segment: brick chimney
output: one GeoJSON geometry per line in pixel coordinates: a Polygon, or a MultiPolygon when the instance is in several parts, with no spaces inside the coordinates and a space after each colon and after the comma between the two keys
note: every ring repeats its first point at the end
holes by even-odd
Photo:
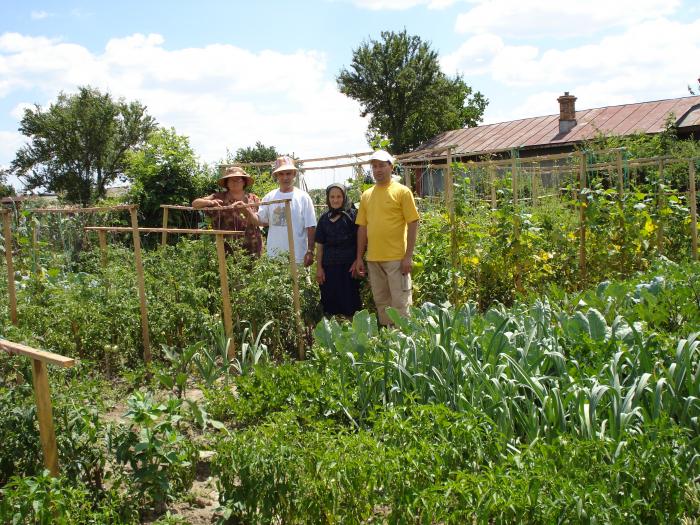
{"type": "Polygon", "coordinates": [[[560,106],[559,131],[561,134],[568,133],[577,124],[576,120],[575,101],[578,99],[574,96],[569,94],[569,92],[565,92],[563,96],[558,97],[558,101],[560,106]]]}

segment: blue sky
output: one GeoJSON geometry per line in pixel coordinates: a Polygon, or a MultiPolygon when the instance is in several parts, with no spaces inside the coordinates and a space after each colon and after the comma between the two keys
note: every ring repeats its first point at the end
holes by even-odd
{"type": "Polygon", "coordinates": [[[700,2],[687,0],[595,0],[566,2],[541,0],[324,0],[300,2],[147,1],[95,2],[67,1],[5,1],[0,4],[0,166],[7,166],[24,138],[16,131],[24,108],[32,104],[48,105],[60,91],[70,92],[87,83],[129,100],[139,99],[161,124],[188,136],[203,161],[216,162],[229,151],[260,141],[305,158],[366,150],[364,120],[359,117],[359,105],[338,93],[334,77],[351,59],[352,52],[363,40],[379,37],[381,30],[405,30],[433,43],[447,74],[461,73],[467,82],[490,100],[484,122],[494,122],[558,112],[556,97],[567,90],[578,96],[578,109],[688,95],[686,86],[700,77],[700,2]]]}

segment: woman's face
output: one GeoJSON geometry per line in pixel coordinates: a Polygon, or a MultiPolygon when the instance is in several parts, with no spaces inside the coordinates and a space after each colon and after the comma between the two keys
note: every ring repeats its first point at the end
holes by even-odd
{"type": "Polygon", "coordinates": [[[238,191],[242,190],[245,186],[245,179],[242,177],[232,177],[227,179],[226,178],[227,189],[231,191],[238,191]]]}
{"type": "Polygon", "coordinates": [[[329,200],[331,208],[336,209],[341,208],[343,203],[344,197],[343,192],[338,188],[332,188],[329,193],[329,200]]]}

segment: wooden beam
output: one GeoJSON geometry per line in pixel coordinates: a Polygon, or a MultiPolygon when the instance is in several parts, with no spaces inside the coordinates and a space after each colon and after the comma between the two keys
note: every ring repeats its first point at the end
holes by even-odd
{"type": "Polygon", "coordinates": [[[221,234],[216,234],[216,244],[219,272],[222,297],[222,309],[223,313],[225,334],[229,339],[229,343],[227,349],[227,354],[229,359],[235,358],[235,347],[233,343],[233,334],[232,311],[229,289],[228,275],[224,242],[224,236],[221,234]]]}
{"type": "Polygon", "coordinates": [[[583,193],[587,186],[586,165],[586,156],[585,152],[580,152],[579,180],[580,184],[579,201],[579,276],[582,286],[585,285],[586,279],[586,219],[585,215],[586,207],[585,197],[583,193]]]}
{"type": "Polygon", "coordinates": [[[46,467],[54,477],[58,477],[59,473],[58,466],[58,456],[55,433],[52,415],[52,410],[46,362],[35,359],[32,360],[33,384],[37,409],[37,416],[40,433],[40,437],[44,458],[44,463],[46,467]]]}
{"type": "MultiPolygon", "coordinates": [[[[177,210],[211,212],[230,210],[236,208],[236,206],[232,205],[216,207],[197,208],[190,206],[160,204],[160,207],[166,209],[172,209],[177,210]]],[[[292,199],[278,199],[262,202],[252,203],[244,205],[244,207],[256,207],[286,202],[292,199]]]]}
{"type": "Polygon", "coordinates": [[[303,338],[303,325],[301,313],[298,268],[297,267],[294,242],[294,236],[292,226],[291,204],[289,200],[285,204],[285,217],[287,228],[289,251],[290,271],[292,280],[293,292],[293,303],[295,314],[297,329],[297,337],[298,355],[300,360],[305,359],[305,348],[303,338]]]}
{"type": "Polygon", "coordinates": [[[102,207],[97,207],[81,208],[77,207],[67,208],[38,208],[25,210],[30,213],[63,213],[67,214],[86,213],[93,213],[108,212],[124,210],[131,210],[135,208],[135,205],[116,205],[118,206],[102,207]]]}
{"type": "Polygon", "coordinates": [[[696,171],[695,160],[691,160],[689,163],[689,198],[691,221],[691,252],[693,260],[698,260],[698,241],[697,220],[696,171]]]}
{"type": "Polygon", "coordinates": [[[22,355],[33,359],[65,368],[69,368],[75,366],[75,360],[61,355],[46,351],[33,348],[19,343],[15,343],[4,339],[0,339],[0,349],[8,353],[13,354],[22,355]]]}
{"type": "Polygon", "coordinates": [[[163,208],[162,227],[163,229],[161,241],[161,246],[164,247],[167,245],[168,230],[167,232],[168,224],[168,220],[169,208],[165,207],[163,208]]]}
{"type": "Polygon", "coordinates": [[[15,280],[13,261],[13,239],[11,227],[11,215],[9,210],[2,210],[3,222],[3,232],[5,248],[5,254],[7,270],[8,294],[10,319],[13,325],[18,326],[17,306],[15,280]]]}
{"type": "MultiPolygon", "coordinates": [[[[169,233],[188,234],[201,235],[242,235],[246,232],[235,230],[213,230],[199,229],[159,228],[155,227],[151,228],[147,227],[140,227],[136,229],[139,233],[159,233],[166,231],[169,233]]],[[[85,230],[92,231],[114,232],[117,233],[130,232],[134,231],[133,227],[100,226],[84,227],[85,230]]]]}
{"type": "Polygon", "coordinates": [[[107,249],[106,232],[102,230],[97,230],[99,246],[101,255],[101,266],[104,271],[107,267],[108,260],[107,257],[107,249]]]}
{"type": "Polygon", "coordinates": [[[150,339],[145,288],[145,282],[142,258],[137,213],[136,207],[130,209],[132,235],[133,239],[138,291],[139,296],[141,320],[142,336],[144,347],[144,361],[149,365],[152,359],[150,345],[150,339]]]}

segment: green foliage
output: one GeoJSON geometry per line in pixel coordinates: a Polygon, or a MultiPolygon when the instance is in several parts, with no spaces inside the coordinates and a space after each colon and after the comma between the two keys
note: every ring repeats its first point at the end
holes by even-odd
{"type": "Polygon", "coordinates": [[[36,476],[14,478],[0,490],[0,521],[7,524],[20,525],[89,525],[97,523],[124,524],[138,524],[138,515],[134,503],[115,489],[105,490],[97,501],[86,487],[66,477],[56,478],[49,475],[48,470],[36,476]]]}
{"type": "Polygon", "coordinates": [[[442,131],[477,125],[481,120],[488,101],[478,92],[474,93],[461,77],[450,78],[440,71],[437,53],[417,36],[410,36],[405,30],[399,33],[382,31],[381,39],[364,42],[354,51],[350,69],[343,69],[336,78],[340,91],[362,104],[362,116],[371,115],[367,140],[386,135],[391,141],[391,150],[397,153],[406,152],[442,131]]]}
{"type": "MultiPolygon", "coordinates": [[[[177,135],[174,129],[157,129],[149,135],[144,146],[137,150],[128,152],[125,173],[131,184],[128,196],[129,201],[139,205],[139,212],[143,219],[141,223],[145,226],[161,226],[163,211],[159,204],[188,205],[196,198],[212,192],[216,188],[213,179],[207,172],[205,167],[200,166],[186,136],[177,135]]],[[[178,226],[177,218],[183,215],[179,213],[173,215],[173,225],[178,226]]]]}
{"type": "MultiPolygon", "coordinates": [[[[4,485],[13,476],[23,476],[37,474],[42,470],[40,447],[36,417],[36,412],[31,383],[20,385],[7,385],[0,388],[0,441],[2,445],[0,449],[0,486],[4,485]]],[[[7,375],[10,380],[15,378],[11,375],[7,375]]]]}
{"type": "Polygon", "coordinates": [[[266,146],[259,141],[256,141],[255,145],[243,148],[239,148],[236,152],[234,159],[236,162],[245,163],[274,162],[279,155],[280,155],[274,146],[266,146]]]}
{"type": "Polygon", "coordinates": [[[163,404],[155,401],[151,395],[135,392],[128,400],[128,410],[125,417],[132,421],[129,427],[121,426],[113,429],[109,436],[109,446],[119,464],[129,464],[130,470],[123,472],[135,486],[143,502],[154,505],[159,509],[176,495],[190,488],[194,479],[197,452],[194,446],[177,428],[177,423],[181,418],[179,411],[181,403],[173,397],[163,404]]]}
{"type": "Polygon", "coordinates": [[[32,109],[26,109],[18,130],[30,139],[30,143],[21,147],[11,165],[11,171],[24,180],[28,189],[43,187],[49,190],[64,195],[67,201],[87,205],[104,196],[106,186],[124,173],[126,168],[126,152],[140,145],[155,127],[155,120],[146,114],[146,108],[137,102],[114,101],[111,96],[91,87],[80,87],[76,94],[60,93],[56,101],[45,110],[37,105],[32,109]]]}

